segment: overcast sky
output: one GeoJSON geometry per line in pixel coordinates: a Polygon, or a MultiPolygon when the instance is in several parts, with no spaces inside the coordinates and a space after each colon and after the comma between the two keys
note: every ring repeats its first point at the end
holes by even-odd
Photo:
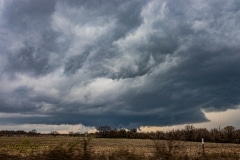
{"type": "Polygon", "coordinates": [[[80,124],[86,126],[108,125],[115,127],[159,126],[206,122],[211,120],[205,114],[209,112],[216,112],[239,108],[240,96],[240,0],[124,0],[0,0],[0,125],[14,125],[33,124],[50,125],[64,124],[69,125],[80,124]]]}

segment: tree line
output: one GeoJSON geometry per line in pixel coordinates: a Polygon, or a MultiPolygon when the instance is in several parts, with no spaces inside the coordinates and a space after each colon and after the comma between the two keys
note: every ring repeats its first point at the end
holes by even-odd
{"type": "Polygon", "coordinates": [[[227,126],[223,128],[214,128],[209,130],[205,128],[196,128],[192,125],[188,125],[181,129],[174,130],[164,132],[162,131],[143,133],[145,132],[138,132],[137,129],[133,129],[129,130],[123,129],[118,130],[116,129],[111,129],[111,127],[107,126],[102,126],[98,127],[98,130],[97,137],[104,138],[129,138],[148,139],[152,139],[173,140],[190,141],[194,141],[199,142],[203,137],[206,142],[225,143],[240,143],[240,129],[237,129],[233,126],[227,126]]]}
{"type": "MultiPolygon", "coordinates": [[[[164,131],[148,132],[139,132],[136,128],[128,130],[126,129],[113,129],[109,126],[100,126],[96,129],[99,131],[90,135],[99,138],[122,138],[143,139],[151,139],[170,140],[193,141],[199,142],[203,137],[206,142],[225,143],[240,143],[240,129],[237,129],[233,126],[226,126],[222,128],[218,127],[219,128],[214,128],[209,130],[205,128],[196,128],[192,125],[188,125],[181,129],[174,129],[169,131],[163,132],[164,131]]],[[[35,129],[28,132],[21,130],[13,131],[15,130],[1,130],[0,132],[0,136],[39,136],[44,135],[40,133],[38,133],[35,129]]],[[[83,135],[79,132],[73,133],[75,132],[69,132],[69,134],[64,134],[66,136],[85,136],[85,132],[83,135]]],[[[55,136],[64,135],[62,134],[61,134],[56,131],[53,131],[48,134],[44,134],[45,135],[55,136]]]]}
{"type": "Polygon", "coordinates": [[[41,134],[37,132],[38,131],[34,129],[32,130],[28,132],[27,132],[23,130],[1,130],[0,132],[0,136],[36,136],[41,134]]]}

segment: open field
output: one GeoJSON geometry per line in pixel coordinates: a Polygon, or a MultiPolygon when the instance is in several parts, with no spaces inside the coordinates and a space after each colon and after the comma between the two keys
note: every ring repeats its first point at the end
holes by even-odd
{"type": "MultiPolygon", "coordinates": [[[[174,141],[156,140],[134,139],[116,139],[94,138],[88,138],[85,142],[83,137],[77,137],[59,136],[55,137],[47,136],[42,137],[0,137],[0,153],[6,155],[10,155],[14,157],[25,157],[35,159],[37,156],[45,154],[45,159],[47,155],[50,151],[58,151],[71,152],[69,156],[76,154],[77,155],[81,155],[76,152],[83,154],[87,153],[91,155],[100,156],[99,155],[107,157],[111,156],[114,153],[121,151],[126,151],[129,153],[134,153],[134,155],[138,155],[144,157],[155,157],[157,152],[159,152],[162,154],[181,155],[181,157],[187,156],[188,158],[192,159],[196,157],[201,157],[203,153],[201,142],[192,142],[174,141]]],[[[205,155],[212,155],[231,154],[236,156],[231,159],[239,159],[240,153],[240,144],[225,144],[209,143],[205,143],[205,155]]]]}
{"type": "MultiPolygon", "coordinates": [[[[158,145],[169,150],[169,147],[172,147],[171,151],[176,152],[185,153],[191,156],[195,156],[201,154],[202,154],[202,146],[201,142],[190,142],[178,141],[156,140],[155,140],[133,139],[94,139],[92,142],[94,147],[92,148],[97,152],[110,152],[115,151],[119,149],[128,149],[137,153],[138,154],[143,154],[150,155],[154,153],[156,148],[156,145],[158,145]]],[[[210,153],[214,153],[229,152],[234,153],[234,152],[239,155],[240,155],[240,144],[228,144],[218,143],[205,143],[205,152],[206,154],[210,153]]]]}

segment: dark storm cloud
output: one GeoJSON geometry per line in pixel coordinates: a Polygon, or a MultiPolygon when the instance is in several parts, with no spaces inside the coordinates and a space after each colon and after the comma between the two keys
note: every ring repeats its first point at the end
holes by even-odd
{"type": "Polygon", "coordinates": [[[30,73],[35,75],[44,74],[50,72],[55,67],[54,63],[50,64],[49,56],[50,56],[52,52],[59,52],[58,48],[59,48],[56,44],[57,33],[52,30],[50,25],[51,19],[51,15],[54,11],[56,1],[54,0],[50,2],[45,0],[41,1],[34,1],[25,0],[21,1],[4,1],[4,7],[2,13],[3,19],[2,17],[3,22],[1,25],[3,32],[6,32],[5,45],[13,46],[15,42],[17,49],[11,50],[7,47],[5,53],[9,62],[5,69],[7,73],[8,72],[25,72],[30,73]]]}
{"type": "Polygon", "coordinates": [[[188,0],[188,1],[103,1],[29,1],[25,0],[17,1],[1,1],[0,26],[0,45],[1,49],[0,60],[0,101],[0,112],[15,115],[11,118],[2,116],[1,121],[12,123],[73,124],[81,123],[85,125],[137,126],[142,125],[166,125],[208,121],[202,111],[220,111],[237,107],[240,103],[240,57],[239,50],[240,35],[239,26],[240,6],[238,1],[215,1],[205,2],[188,0]],[[17,118],[16,114],[21,112],[22,116],[17,118]],[[39,116],[30,116],[32,114],[39,116]]]}
{"type": "Polygon", "coordinates": [[[87,59],[89,55],[89,51],[86,51],[80,55],[78,55],[70,57],[68,61],[66,62],[64,70],[65,73],[69,73],[73,74],[84,65],[84,63],[87,59]]]}
{"type": "Polygon", "coordinates": [[[55,4],[56,0],[49,1],[45,0],[39,1],[34,1],[26,0],[18,1],[14,0],[12,1],[6,2],[8,1],[3,2],[4,6],[2,13],[4,17],[6,17],[5,21],[6,21],[7,28],[8,27],[15,29],[19,31],[30,29],[34,29],[30,27],[42,27],[45,25],[38,22],[47,22],[50,14],[54,11],[55,4]]]}
{"type": "Polygon", "coordinates": [[[8,60],[14,63],[9,64],[9,66],[7,69],[8,71],[13,70],[11,71],[22,72],[32,72],[38,74],[45,72],[47,72],[49,66],[48,65],[48,56],[43,54],[45,54],[46,53],[40,51],[40,50],[26,44],[19,52],[17,55],[10,55],[8,60]]]}

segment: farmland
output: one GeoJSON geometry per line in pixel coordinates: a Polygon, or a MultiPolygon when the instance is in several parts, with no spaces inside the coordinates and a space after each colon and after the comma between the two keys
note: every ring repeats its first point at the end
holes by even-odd
{"type": "Polygon", "coordinates": [[[163,155],[165,155],[165,159],[219,159],[219,157],[222,159],[239,159],[240,153],[240,144],[214,143],[205,143],[204,154],[203,151],[201,142],[190,142],[180,141],[160,140],[138,139],[115,139],[87,137],[89,138],[85,139],[82,137],[58,136],[44,136],[34,137],[20,136],[6,137],[4,136],[0,138],[0,159],[6,158],[13,159],[39,159],[36,157],[42,157],[41,159],[104,159],[115,159],[110,157],[125,157],[132,157],[130,159],[138,158],[135,159],[154,159],[163,155]]]}

